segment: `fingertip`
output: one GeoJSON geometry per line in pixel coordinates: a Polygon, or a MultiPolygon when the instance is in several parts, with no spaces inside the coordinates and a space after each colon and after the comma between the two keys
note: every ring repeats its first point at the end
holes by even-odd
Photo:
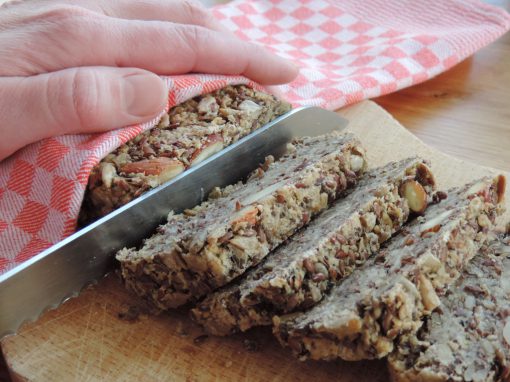
{"type": "Polygon", "coordinates": [[[297,77],[300,69],[294,62],[279,56],[263,47],[249,43],[248,45],[248,66],[247,64],[245,75],[263,85],[275,85],[289,83],[297,77]]]}
{"type": "Polygon", "coordinates": [[[145,121],[157,115],[164,109],[167,102],[168,89],[164,81],[158,76],[148,71],[142,70],[138,70],[123,76],[122,87],[123,93],[122,100],[122,107],[126,113],[140,121],[145,121]]]}
{"type": "Polygon", "coordinates": [[[300,69],[296,64],[291,61],[281,58],[280,59],[281,63],[280,65],[280,69],[277,76],[275,76],[273,81],[271,84],[275,85],[280,84],[285,84],[290,82],[294,80],[298,76],[300,69]]]}

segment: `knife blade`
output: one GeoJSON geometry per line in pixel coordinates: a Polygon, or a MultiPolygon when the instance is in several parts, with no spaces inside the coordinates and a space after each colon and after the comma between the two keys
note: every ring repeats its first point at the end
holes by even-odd
{"type": "Polygon", "coordinates": [[[241,180],[258,167],[269,154],[277,158],[285,152],[287,143],[297,136],[318,135],[345,128],[349,122],[335,113],[315,107],[303,107],[291,111],[259,129],[161,186],[145,194],[90,225],[84,228],[13,269],[0,276],[0,338],[9,334],[14,334],[23,322],[37,319],[43,311],[57,307],[64,301],[79,294],[83,287],[107,274],[115,264],[114,255],[120,249],[139,245],[143,239],[150,236],[158,226],[164,222],[170,210],[177,213],[200,204],[214,187],[223,187],[241,180]]]}

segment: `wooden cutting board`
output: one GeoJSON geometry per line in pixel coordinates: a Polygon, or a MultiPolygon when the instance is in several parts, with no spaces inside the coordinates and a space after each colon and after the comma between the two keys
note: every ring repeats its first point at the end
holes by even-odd
{"type": "MultiPolygon", "coordinates": [[[[112,274],[95,286],[87,288],[80,296],[65,303],[58,309],[44,313],[37,322],[27,324],[15,335],[1,340],[1,347],[14,380],[31,381],[269,381],[312,381],[375,382],[388,380],[384,361],[358,362],[300,362],[295,359],[273,339],[268,328],[260,328],[247,333],[226,338],[205,337],[197,326],[190,321],[185,311],[173,312],[156,317],[145,314],[136,315],[140,303],[123,288],[117,275],[112,274]]],[[[339,112],[351,120],[349,129],[358,135],[368,150],[368,159],[373,166],[414,155],[420,155],[430,160],[440,188],[447,188],[496,171],[454,159],[428,147],[411,134],[375,103],[367,101],[339,112]]],[[[507,207],[510,211],[510,196],[507,190],[507,207]]]]}

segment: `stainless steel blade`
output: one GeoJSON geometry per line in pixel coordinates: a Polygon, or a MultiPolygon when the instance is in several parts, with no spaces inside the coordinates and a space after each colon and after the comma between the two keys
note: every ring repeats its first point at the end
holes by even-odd
{"type": "Polygon", "coordinates": [[[313,107],[307,107],[294,110],[277,119],[175,178],[165,185],[149,192],[39,254],[21,265],[0,276],[0,338],[16,331],[25,320],[34,320],[46,309],[58,306],[64,300],[78,293],[87,284],[102,277],[113,267],[115,254],[120,248],[135,246],[152,233],[158,225],[164,222],[170,211],[180,212],[199,204],[215,186],[221,187],[235,183],[245,177],[261,163],[267,155],[282,156],[287,144],[293,137],[322,134],[346,127],[347,121],[335,113],[313,107]]]}

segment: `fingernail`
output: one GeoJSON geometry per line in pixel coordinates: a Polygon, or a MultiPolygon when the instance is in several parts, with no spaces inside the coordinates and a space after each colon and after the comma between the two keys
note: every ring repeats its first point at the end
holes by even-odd
{"type": "Polygon", "coordinates": [[[167,91],[166,86],[160,78],[154,74],[150,73],[137,73],[123,77],[123,93],[124,110],[130,115],[141,118],[148,118],[156,115],[163,110],[166,103],[167,91]]]}
{"type": "Polygon", "coordinates": [[[287,66],[287,81],[289,81],[289,82],[295,79],[299,73],[300,71],[300,67],[295,63],[287,59],[284,59],[287,66]]]}

